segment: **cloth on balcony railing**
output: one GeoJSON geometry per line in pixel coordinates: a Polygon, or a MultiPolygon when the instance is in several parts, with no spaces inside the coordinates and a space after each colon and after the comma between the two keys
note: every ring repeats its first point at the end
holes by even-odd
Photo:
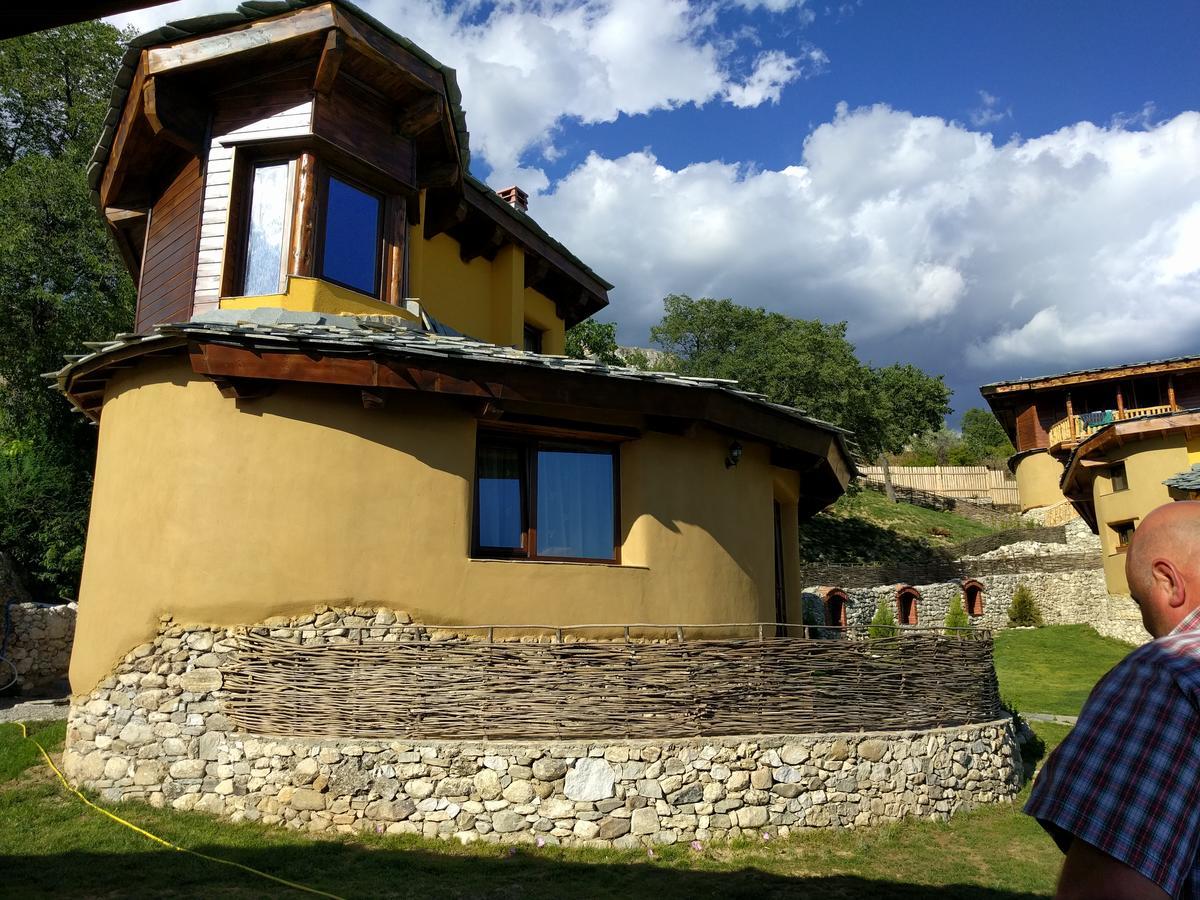
{"type": "Polygon", "coordinates": [[[1115,412],[1112,410],[1103,410],[1103,411],[1084,413],[1079,416],[1085,426],[1089,428],[1096,428],[1111,424],[1115,421],[1115,412]]]}

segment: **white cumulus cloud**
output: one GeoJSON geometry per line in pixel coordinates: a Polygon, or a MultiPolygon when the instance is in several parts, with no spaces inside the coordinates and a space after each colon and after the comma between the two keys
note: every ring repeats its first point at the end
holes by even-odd
{"type": "Polygon", "coordinates": [[[1200,117],[1188,111],[1145,131],[1081,123],[1038,138],[996,145],[990,136],[949,121],[879,106],[850,110],[844,107],[812,133],[797,164],[772,172],[712,161],[669,170],[647,150],[611,160],[593,154],[546,195],[534,198],[533,213],[616,284],[612,317],[623,323],[626,340],[640,340],[661,312],[661,297],[670,292],[727,297],[801,316],[850,321],[852,335],[868,354],[885,361],[904,355],[965,385],[989,377],[1191,352],[1200,344],[1200,117]]]}
{"type": "MultiPolygon", "coordinates": [[[[777,49],[758,53],[746,73],[745,56],[756,49],[757,37],[752,28],[721,34],[716,27],[718,2],[675,0],[511,0],[485,8],[472,0],[359,0],[362,8],[457,70],[472,136],[472,150],[494,171],[488,180],[496,186],[517,181],[535,191],[548,183],[535,158],[554,159],[557,128],[567,119],[586,124],[613,122],[619,117],[721,101],[744,107],[776,102],[789,82],[821,72],[829,61],[819,48],[804,45],[795,56],[777,49]]],[[[114,17],[112,21],[148,30],[167,20],[231,8],[232,0],[185,0],[179,3],[114,17]]],[[[805,9],[800,0],[737,0],[748,11],[760,6],[771,12],[805,9]]]]}

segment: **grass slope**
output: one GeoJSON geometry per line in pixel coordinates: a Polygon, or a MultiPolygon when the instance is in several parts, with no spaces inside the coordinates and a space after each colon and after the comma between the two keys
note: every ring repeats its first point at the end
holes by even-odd
{"type": "Polygon", "coordinates": [[[936,558],[940,551],[967,540],[1000,530],[949,512],[927,509],[906,503],[889,503],[884,495],[872,490],[863,490],[843,496],[834,504],[800,526],[800,549],[802,558],[811,562],[820,561],[839,564],[921,562],[936,558]]]}
{"type": "Polygon", "coordinates": [[[1131,645],[1101,636],[1087,625],[1069,625],[1026,630],[1004,630],[996,633],[994,649],[996,670],[1000,674],[1002,698],[1019,711],[1068,715],[1077,715],[1096,681],[1133,649],[1131,645]]]}
{"type": "MultiPolygon", "coordinates": [[[[662,847],[651,858],[645,852],[473,845],[370,834],[348,839],[324,839],[249,823],[233,824],[204,815],[128,803],[115,807],[123,817],[171,841],[347,897],[449,897],[498,898],[563,897],[749,898],[804,896],[1004,900],[1051,896],[1062,856],[1038,825],[1020,812],[1028,786],[1013,805],[990,806],[955,816],[950,822],[909,821],[886,827],[849,831],[819,830],[766,841],[759,839],[709,845],[698,851],[686,846],[662,847]]],[[[164,849],[90,810],[63,789],[16,727],[0,724],[0,871],[5,897],[109,897],[137,895],[178,898],[303,896],[235,869],[164,849]]],[[[1071,713],[1108,664],[1130,648],[1100,638],[1084,626],[1061,626],[1025,632],[1003,632],[997,642],[997,668],[1003,694],[1030,710],[1071,713]]],[[[62,746],[62,722],[30,730],[51,749],[62,746]]],[[[1068,733],[1066,726],[1034,723],[1048,751],[1068,733]]]]}

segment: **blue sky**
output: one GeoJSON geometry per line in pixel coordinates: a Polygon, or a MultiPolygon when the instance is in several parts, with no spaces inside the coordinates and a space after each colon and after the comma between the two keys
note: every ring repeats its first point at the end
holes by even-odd
{"type": "MultiPolygon", "coordinates": [[[[768,0],[518,0],[502,4],[432,0],[360,0],[361,6],[459,70],[477,174],[497,188],[516,182],[531,193],[531,213],[616,286],[603,319],[618,322],[623,343],[644,345],[667,292],[722,296],[804,317],[846,321],[862,356],[880,365],[902,360],[948,376],[957,412],[981,403],[976,387],[986,381],[1200,351],[1200,39],[1200,3],[1017,2],[1003,3],[768,0]]],[[[118,18],[145,30],[171,19],[230,7],[219,0],[185,0],[118,18]]]]}

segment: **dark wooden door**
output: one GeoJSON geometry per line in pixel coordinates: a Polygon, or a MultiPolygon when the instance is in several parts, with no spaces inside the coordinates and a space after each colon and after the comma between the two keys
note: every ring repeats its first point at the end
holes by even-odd
{"type": "Polygon", "coordinates": [[[786,624],[787,618],[784,561],[783,552],[782,513],[780,503],[774,502],[774,509],[775,610],[775,617],[777,624],[777,636],[781,637],[786,636],[786,624]]]}

